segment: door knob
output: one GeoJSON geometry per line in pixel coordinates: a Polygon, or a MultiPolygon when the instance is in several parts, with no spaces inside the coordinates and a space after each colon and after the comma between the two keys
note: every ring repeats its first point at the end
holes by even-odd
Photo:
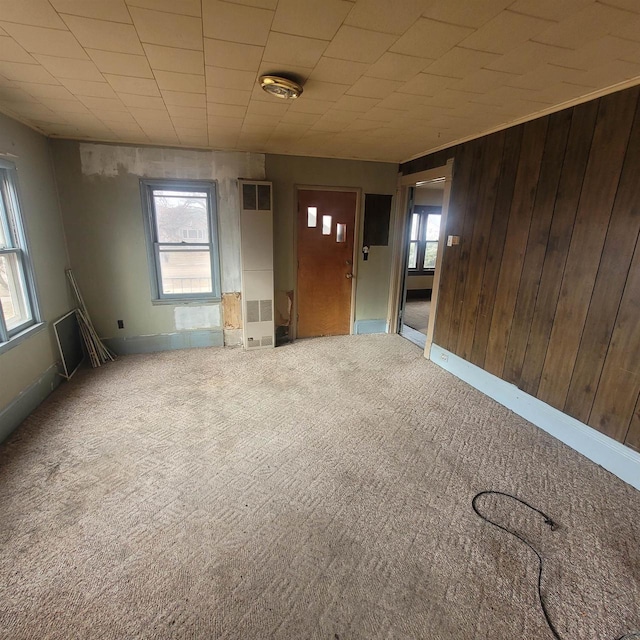
{"type": "Polygon", "coordinates": [[[351,273],[347,273],[346,275],[345,273],[345,277],[348,279],[349,279],[353,278],[353,274],[351,273]]]}

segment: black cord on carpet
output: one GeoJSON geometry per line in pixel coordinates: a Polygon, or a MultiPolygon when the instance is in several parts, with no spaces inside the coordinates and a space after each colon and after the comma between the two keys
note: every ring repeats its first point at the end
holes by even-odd
{"type": "MultiPolygon", "coordinates": [[[[513,536],[519,540],[535,553],[538,559],[538,581],[537,588],[540,605],[547,624],[553,636],[557,640],[563,640],[550,618],[542,593],[542,576],[544,560],[539,552],[535,549],[531,543],[517,533],[493,521],[481,513],[476,504],[479,498],[485,495],[498,495],[510,498],[525,506],[543,517],[545,522],[553,532],[558,526],[547,514],[523,500],[511,494],[494,490],[486,490],[475,495],[472,501],[472,507],[474,511],[481,519],[513,536]]],[[[640,639],[640,632],[631,632],[620,637],[616,640],[627,640],[640,639]]]]}

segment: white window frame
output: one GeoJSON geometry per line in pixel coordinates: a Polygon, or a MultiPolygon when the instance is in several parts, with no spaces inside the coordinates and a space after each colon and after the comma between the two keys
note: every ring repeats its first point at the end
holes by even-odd
{"type": "Polygon", "coordinates": [[[141,179],[140,183],[145,232],[146,236],[152,300],[153,304],[173,304],[177,302],[192,301],[212,302],[221,300],[220,265],[217,213],[217,185],[215,181],[192,181],[165,179],[141,179]],[[210,231],[209,243],[191,243],[184,241],[175,245],[184,246],[194,246],[210,252],[212,292],[206,292],[175,294],[177,293],[164,293],[162,289],[160,258],[160,246],[170,246],[170,243],[162,243],[158,241],[154,202],[153,197],[154,192],[163,190],[180,191],[198,191],[207,193],[208,215],[208,220],[210,231]]]}
{"type": "Polygon", "coordinates": [[[15,256],[17,267],[19,273],[12,285],[20,287],[21,296],[26,306],[29,319],[9,329],[5,320],[5,314],[0,300],[0,353],[17,343],[22,335],[34,326],[41,324],[40,312],[37,301],[35,280],[28,243],[25,231],[18,189],[18,181],[16,167],[12,162],[0,159],[0,196],[3,206],[0,207],[0,223],[7,243],[0,245],[0,256],[15,256]]]}

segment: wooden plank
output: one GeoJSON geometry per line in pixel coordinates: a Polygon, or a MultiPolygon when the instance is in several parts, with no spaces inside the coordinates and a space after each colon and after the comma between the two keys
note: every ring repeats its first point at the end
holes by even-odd
{"type": "MultiPolygon", "coordinates": [[[[640,389],[640,242],[636,243],[635,251],[605,362],[588,423],[593,427],[619,441],[624,442],[628,437],[628,433],[640,389]]],[[[635,422],[632,437],[635,437],[635,422]]]]}
{"type": "MultiPolygon", "coordinates": [[[[460,250],[460,245],[449,247],[445,244],[441,269],[437,308],[434,331],[434,342],[439,345],[445,347],[448,343],[450,322],[455,290],[455,282],[460,250]]],[[[445,235],[461,235],[468,187],[471,173],[472,147],[470,143],[458,147],[454,163],[449,208],[448,207],[445,235]]]]}
{"type": "Polygon", "coordinates": [[[490,233],[478,305],[473,344],[471,352],[471,362],[483,368],[484,364],[496,291],[502,258],[509,216],[509,209],[513,197],[524,128],[523,125],[508,129],[505,138],[505,144],[502,156],[499,184],[490,233]]]}
{"type": "Polygon", "coordinates": [[[475,220],[478,213],[478,194],[480,189],[485,153],[487,146],[487,139],[483,138],[473,142],[473,157],[470,180],[468,188],[461,237],[454,296],[452,310],[449,325],[449,334],[447,348],[454,353],[456,352],[460,328],[462,309],[466,302],[465,296],[466,282],[475,220]]]}
{"type": "Polygon", "coordinates": [[[640,150],[640,100],[636,107],[636,112],[608,230],[593,293],[564,411],[585,423],[588,419],[609,345],[637,239],[640,232],[640,150]]]}
{"type": "Polygon", "coordinates": [[[628,446],[640,452],[640,394],[639,394],[634,413],[632,417],[628,432],[624,443],[628,446]]]}
{"type": "Polygon", "coordinates": [[[554,208],[568,137],[571,120],[571,110],[565,110],[550,116],[541,169],[533,210],[527,246],[507,350],[503,378],[519,386],[536,301],[547,247],[554,208]]]}
{"type": "Polygon", "coordinates": [[[491,228],[498,191],[502,158],[505,142],[505,130],[487,138],[476,211],[464,293],[464,305],[460,322],[457,347],[455,352],[464,359],[469,360],[471,356],[481,289],[489,242],[491,228]]]}
{"type": "Polygon", "coordinates": [[[538,398],[561,410],[564,408],[593,289],[629,137],[638,96],[638,88],[601,97],[594,136],[580,199],[559,297],[558,304],[538,391],[538,398]]]}
{"type": "Polygon", "coordinates": [[[562,278],[567,257],[582,185],[590,151],[598,109],[598,101],[592,101],[573,108],[569,138],[560,180],[546,253],[520,380],[520,387],[531,395],[536,396],[556,311],[562,278]]]}
{"type": "Polygon", "coordinates": [[[535,196],[539,177],[549,118],[545,117],[526,123],[524,127],[522,146],[508,224],[489,336],[485,365],[485,369],[498,377],[502,377],[509,335],[511,329],[529,231],[535,196]]]}

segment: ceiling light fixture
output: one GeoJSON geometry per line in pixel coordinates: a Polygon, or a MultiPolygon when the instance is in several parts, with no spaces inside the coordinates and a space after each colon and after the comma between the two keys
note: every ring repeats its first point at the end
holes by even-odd
{"type": "Polygon", "coordinates": [[[280,76],[268,75],[264,75],[259,78],[260,83],[263,90],[268,93],[282,99],[294,99],[302,95],[303,89],[301,85],[294,81],[280,76]]]}

